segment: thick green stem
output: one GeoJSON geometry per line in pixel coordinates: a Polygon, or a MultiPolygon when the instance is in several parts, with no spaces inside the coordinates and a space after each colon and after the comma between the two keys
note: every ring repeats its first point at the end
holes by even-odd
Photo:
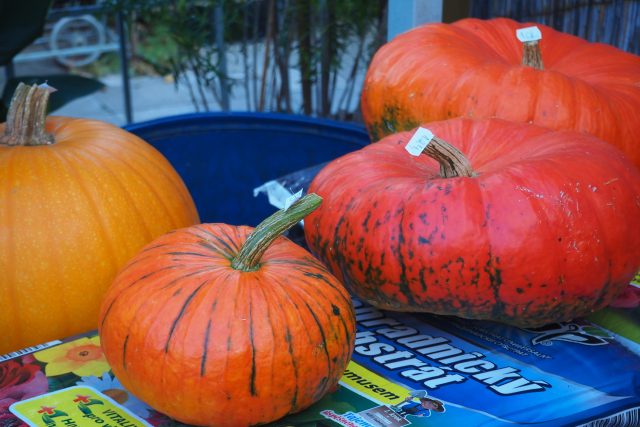
{"type": "Polygon", "coordinates": [[[449,178],[463,176],[468,177],[472,177],[476,175],[468,160],[462,152],[452,145],[445,141],[437,137],[433,137],[429,143],[424,149],[422,153],[436,160],[440,165],[440,173],[443,178],[449,178]]]}
{"type": "Polygon", "coordinates": [[[264,253],[274,240],[287,230],[299,222],[305,217],[319,207],[322,202],[322,197],[312,193],[305,196],[293,204],[287,210],[281,209],[260,223],[249,236],[234,259],[231,264],[232,268],[243,271],[254,271],[258,269],[260,261],[264,253]]]}
{"type": "Polygon", "coordinates": [[[0,136],[0,144],[3,145],[15,146],[19,145],[26,146],[43,145],[52,144],[54,141],[54,136],[45,132],[45,123],[50,92],[50,88],[45,85],[41,86],[36,85],[28,86],[20,82],[14,93],[8,112],[4,135],[0,136]]]}
{"type": "Polygon", "coordinates": [[[523,42],[523,56],[522,63],[523,65],[532,67],[539,70],[543,70],[544,69],[539,42],[537,41],[532,41],[528,42],[523,42]]]}

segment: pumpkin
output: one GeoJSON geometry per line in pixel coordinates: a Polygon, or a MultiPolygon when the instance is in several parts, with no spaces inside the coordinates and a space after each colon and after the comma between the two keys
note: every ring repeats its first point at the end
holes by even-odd
{"type": "Polygon", "coordinates": [[[99,331],[104,353],[116,376],[127,389],[156,409],[185,424],[238,427],[266,423],[307,407],[335,388],[345,369],[353,350],[355,331],[355,317],[350,297],[343,285],[316,259],[306,250],[279,234],[297,223],[322,201],[316,194],[309,194],[286,210],[278,211],[255,228],[222,224],[203,224],[181,229],[158,238],[141,250],[119,273],[106,295],[101,309],[99,331]]]}
{"type": "Polygon", "coordinates": [[[543,35],[537,46],[534,42],[522,43],[516,38],[516,30],[534,24],[522,24],[506,18],[483,20],[468,18],[450,24],[434,23],[415,28],[393,39],[377,51],[366,73],[361,99],[362,115],[373,141],[389,134],[412,129],[420,124],[457,117],[464,117],[481,119],[495,117],[517,122],[530,123],[559,130],[573,130],[587,132],[620,148],[636,165],[640,167],[640,147],[636,139],[640,131],[640,57],[604,44],[592,43],[543,25],[537,25],[543,35]],[[541,60],[528,61],[537,57],[541,60]]]}
{"type": "Polygon", "coordinates": [[[324,198],[324,205],[305,219],[305,237],[310,248],[355,295],[381,309],[414,312],[427,312],[476,319],[489,319],[527,328],[579,317],[608,305],[633,278],[640,265],[640,172],[618,149],[590,135],[571,131],[555,131],[540,127],[495,119],[475,120],[461,118],[427,124],[435,137],[419,157],[411,156],[404,150],[414,131],[401,132],[330,162],[314,179],[308,189],[324,198]]]}
{"type": "Polygon", "coordinates": [[[188,189],[167,160],[151,146],[137,137],[113,125],[99,121],[64,117],[45,118],[49,91],[46,87],[19,85],[11,104],[7,123],[0,126],[0,167],[0,331],[0,354],[31,345],[62,338],[96,328],[101,299],[119,268],[145,244],[167,231],[200,222],[188,189]]]}

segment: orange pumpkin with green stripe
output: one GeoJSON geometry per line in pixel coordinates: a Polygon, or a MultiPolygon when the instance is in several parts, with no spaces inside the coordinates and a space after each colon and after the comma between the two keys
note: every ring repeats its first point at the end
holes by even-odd
{"type": "Polygon", "coordinates": [[[284,212],[278,212],[255,228],[222,224],[204,224],[178,230],[156,239],[133,258],[117,277],[103,302],[99,332],[104,352],[115,374],[126,388],[156,409],[178,420],[189,424],[238,427],[266,423],[308,407],[334,388],[342,375],[353,351],[355,319],[350,297],[340,282],[310,253],[278,234],[297,222],[320,203],[320,197],[309,195],[284,212]]]}
{"type": "Polygon", "coordinates": [[[412,129],[420,124],[457,117],[480,119],[495,117],[511,121],[534,124],[558,130],[575,130],[589,133],[620,148],[640,168],[640,147],[637,140],[640,130],[640,57],[602,43],[593,43],[539,24],[542,38],[537,45],[520,42],[516,36],[516,30],[531,25],[504,18],[485,20],[466,18],[450,24],[430,23],[400,34],[377,51],[368,68],[363,87],[361,102],[362,114],[373,141],[390,134],[412,129]]]}
{"type": "Polygon", "coordinates": [[[640,172],[619,150],[588,134],[550,129],[495,119],[485,120],[454,119],[425,125],[437,136],[417,158],[405,151],[405,146],[415,132],[401,132],[330,162],[314,179],[309,189],[325,199],[322,207],[305,218],[305,235],[310,248],[357,297],[379,308],[402,311],[418,311],[480,319],[488,319],[529,327],[573,319],[608,305],[629,284],[640,267],[640,172]]]}

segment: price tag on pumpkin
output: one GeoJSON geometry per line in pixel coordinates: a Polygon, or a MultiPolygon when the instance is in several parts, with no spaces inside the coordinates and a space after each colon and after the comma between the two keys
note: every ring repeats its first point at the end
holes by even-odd
{"type": "Polygon", "coordinates": [[[529,27],[523,28],[516,30],[516,37],[522,42],[531,42],[541,40],[542,36],[540,29],[536,26],[529,27]]]}
{"type": "Polygon", "coordinates": [[[43,89],[46,89],[49,93],[53,93],[57,91],[57,89],[47,84],[49,83],[46,82],[39,85],[37,86],[43,89]]]}
{"type": "Polygon", "coordinates": [[[419,127],[414,134],[405,147],[405,148],[411,155],[415,156],[419,156],[422,152],[428,145],[434,136],[431,131],[423,127],[419,127]]]}
{"type": "Polygon", "coordinates": [[[301,189],[296,193],[290,196],[285,200],[284,205],[284,209],[285,211],[298,200],[302,197],[303,190],[301,189]]]}

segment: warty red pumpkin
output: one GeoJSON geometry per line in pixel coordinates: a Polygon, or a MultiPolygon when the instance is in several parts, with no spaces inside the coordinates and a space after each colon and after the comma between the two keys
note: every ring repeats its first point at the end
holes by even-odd
{"type": "Polygon", "coordinates": [[[193,200],[182,179],[163,155],[140,138],[116,126],[100,121],[66,117],[46,117],[49,88],[21,84],[17,89],[10,108],[7,123],[0,125],[0,329],[0,354],[52,340],[60,339],[96,328],[101,299],[119,268],[145,244],[167,231],[200,222],[193,200]]]}
{"type": "Polygon", "coordinates": [[[310,253],[279,234],[296,223],[319,205],[321,198],[311,193],[285,211],[279,211],[255,228],[222,224],[204,224],[178,230],[160,237],[148,245],[128,263],[115,279],[103,302],[99,330],[104,353],[117,377],[127,389],[156,409],[178,420],[189,424],[236,427],[266,423],[306,408],[334,388],[342,375],[353,350],[355,331],[355,318],[350,297],[341,283],[310,253]]]}
{"type": "Polygon", "coordinates": [[[377,51],[366,73],[361,99],[363,119],[374,142],[386,135],[414,128],[420,124],[457,117],[465,117],[478,119],[495,117],[518,122],[534,124],[559,130],[574,130],[590,133],[618,147],[640,168],[640,58],[609,45],[590,42],[543,25],[537,25],[543,35],[538,45],[542,63],[523,65],[523,56],[532,50],[517,39],[516,30],[530,25],[503,18],[484,20],[468,18],[450,24],[432,23],[415,28],[396,37],[377,51]]]}
{"type": "Polygon", "coordinates": [[[376,143],[330,162],[315,178],[308,189],[324,197],[323,206],[305,219],[305,234],[309,247],[356,296],[377,307],[388,310],[425,312],[499,321],[529,328],[581,316],[608,305],[628,284],[640,266],[640,172],[620,151],[588,134],[553,130],[495,119],[476,121],[462,118],[431,123],[427,126],[437,137],[425,149],[439,161],[424,154],[414,158],[404,148],[414,132],[408,131],[388,136],[376,143]]]}

